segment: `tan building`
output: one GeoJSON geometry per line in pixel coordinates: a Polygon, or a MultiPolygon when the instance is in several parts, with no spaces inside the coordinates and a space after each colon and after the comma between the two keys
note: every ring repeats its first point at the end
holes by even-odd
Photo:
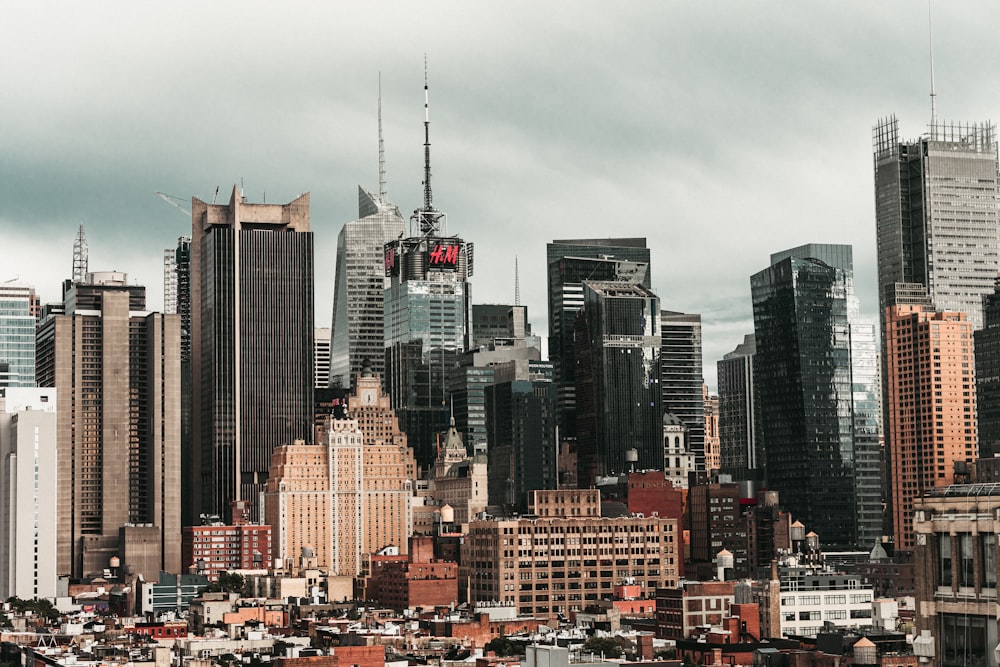
{"type": "Polygon", "coordinates": [[[914,511],[916,606],[914,653],[939,665],[998,665],[995,648],[998,644],[997,597],[998,562],[997,547],[1000,530],[1000,483],[953,485],[932,490],[914,502],[914,511]]]}
{"type": "Polygon", "coordinates": [[[265,498],[265,519],[273,529],[275,554],[285,569],[294,570],[304,547],[312,548],[317,566],[336,576],[355,576],[361,571],[362,557],[392,544],[405,553],[412,528],[413,483],[416,467],[412,452],[398,426],[387,397],[382,395],[378,376],[358,375],[356,392],[348,398],[348,419],[330,418],[320,431],[327,440],[319,446],[300,442],[279,447],[274,451],[265,498]]]}
{"type": "Polygon", "coordinates": [[[37,384],[58,390],[56,475],[58,480],[57,572],[77,577],[104,572],[112,556],[126,557],[120,534],[122,527],[134,546],[141,531],[144,548],[141,573],[147,581],[156,581],[160,570],[176,573],[181,569],[180,474],[180,316],[146,312],[145,288],[129,284],[125,273],[98,272],[70,285],[64,296],[63,313],[48,315],[36,330],[37,384]]]}
{"type": "Polygon", "coordinates": [[[885,315],[886,413],[888,421],[886,431],[886,449],[889,461],[888,475],[896,550],[912,551],[914,547],[912,526],[914,499],[936,487],[946,486],[954,482],[954,462],[959,461],[973,462],[977,455],[976,394],[972,326],[964,313],[934,311],[925,305],[906,304],[888,307],[885,315]]]}
{"type": "Polygon", "coordinates": [[[680,538],[676,519],[638,516],[611,518],[601,516],[599,491],[591,490],[534,491],[532,495],[533,518],[509,520],[473,520],[462,548],[460,584],[468,587],[469,602],[497,602],[515,607],[519,615],[549,617],[580,610],[602,598],[611,596],[615,585],[631,579],[644,596],[652,600],[658,587],[677,587],[680,538]]]}
{"type": "Polygon", "coordinates": [[[441,449],[429,475],[429,490],[436,506],[449,506],[453,512],[452,518],[455,525],[466,527],[470,520],[487,509],[488,501],[487,455],[483,452],[470,457],[452,418],[449,430],[444,439],[441,449]]]}
{"type": "Polygon", "coordinates": [[[705,432],[704,441],[706,470],[711,471],[719,470],[721,466],[721,450],[719,428],[719,395],[709,393],[708,386],[703,384],[702,388],[705,422],[705,432]]]}

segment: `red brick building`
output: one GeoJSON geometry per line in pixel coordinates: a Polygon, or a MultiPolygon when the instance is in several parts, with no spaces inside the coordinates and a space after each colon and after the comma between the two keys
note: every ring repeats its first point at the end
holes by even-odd
{"type": "Polygon", "coordinates": [[[243,569],[264,569],[273,564],[271,541],[271,527],[266,525],[237,524],[235,525],[208,525],[184,527],[182,534],[182,565],[185,570],[193,569],[206,576],[211,581],[217,581],[221,572],[243,569]]]}
{"type": "Polygon", "coordinates": [[[434,537],[413,536],[409,539],[409,556],[371,556],[366,591],[367,598],[383,606],[397,610],[441,606],[448,606],[458,601],[458,566],[456,562],[439,560],[434,557],[434,537]]]}
{"type": "Polygon", "coordinates": [[[325,656],[290,658],[275,658],[273,662],[278,667],[385,667],[385,648],[379,644],[372,646],[341,646],[331,649],[331,655],[325,656]]]}

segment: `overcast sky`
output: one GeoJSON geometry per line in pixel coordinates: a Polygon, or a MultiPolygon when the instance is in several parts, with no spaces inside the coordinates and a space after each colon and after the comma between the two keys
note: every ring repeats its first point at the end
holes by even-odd
{"type": "MultiPolygon", "coordinates": [[[[834,2],[727,1],[573,2],[7,3],[0,29],[0,282],[17,277],[53,301],[72,267],[72,240],[82,222],[90,245],[90,270],[120,270],[148,288],[150,309],[162,308],[162,252],[190,230],[190,219],[152,194],[211,200],[217,186],[224,201],[242,179],[248,201],[282,203],[310,191],[315,238],[317,326],[330,326],[337,235],[343,223],[357,217],[357,184],[377,189],[376,83],[381,72],[389,195],[407,214],[419,205],[421,196],[424,53],[429,60],[434,203],[448,213],[449,231],[475,243],[474,302],[514,302],[514,256],[520,264],[521,297],[537,334],[547,335],[544,247],[552,238],[645,236],[652,250],[653,286],[666,309],[703,314],[705,380],[715,386],[715,362],[752,330],[748,276],[768,265],[769,253],[809,242],[852,243],[862,312],[876,318],[871,128],[877,119],[895,113],[906,138],[924,133],[930,116],[927,5],[919,0],[834,2]]],[[[1000,3],[939,3],[932,7],[939,119],[965,122],[995,119],[1000,108],[1000,3]]]]}

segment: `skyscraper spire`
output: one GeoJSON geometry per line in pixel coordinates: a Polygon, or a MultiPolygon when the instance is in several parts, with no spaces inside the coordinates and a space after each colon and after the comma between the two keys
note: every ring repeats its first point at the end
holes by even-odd
{"type": "Polygon", "coordinates": [[[515,304],[513,305],[520,306],[520,295],[519,278],[518,257],[519,256],[515,255],[515,304]]]}
{"type": "Polygon", "coordinates": [[[85,237],[83,224],[79,226],[78,233],[74,243],[73,252],[73,269],[72,278],[74,283],[81,283],[85,281],[88,270],[88,245],[85,237]]]}
{"type": "Polygon", "coordinates": [[[936,102],[933,49],[931,11],[931,2],[928,0],[928,31],[929,49],[930,71],[930,96],[931,108],[930,135],[932,140],[937,140],[937,125],[936,102]]]}
{"type": "Polygon", "coordinates": [[[423,207],[414,212],[414,217],[419,224],[420,234],[424,236],[436,236],[440,229],[440,222],[445,215],[433,208],[431,181],[429,126],[429,100],[426,53],[425,55],[425,80],[424,85],[425,101],[424,105],[425,111],[424,127],[425,131],[425,171],[423,183],[424,188],[423,207]]]}
{"type": "Polygon", "coordinates": [[[379,161],[379,197],[383,205],[387,200],[386,175],[382,119],[381,71],[379,72],[378,101],[378,139],[379,161]]]}

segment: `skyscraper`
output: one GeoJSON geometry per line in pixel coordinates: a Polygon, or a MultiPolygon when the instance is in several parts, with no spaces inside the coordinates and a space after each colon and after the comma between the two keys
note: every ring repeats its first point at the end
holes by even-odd
{"type": "Polygon", "coordinates": [[[314,334],[314,387],[317,389],[323,389],[328,387],[330,383],[330,363],[331,341],[331,330],[328,328],[316,328],[314,334]]]}
{"type": "Polygon", "coordinates": [[[367,191],[359,186],[359,218],[344,225],[338,237],[334,296],[330,369],[330,383],[348,388],[366,360],[371,371],[383,375],[385,354],[384,335],[384,295],[389,283],[384,264],[384,249],[386,244],[399,238],[405,231],[406,223],[396,206],[388,202],[384,193],[378,194],[367,191]]]}
{"type": "Polygon", "coordinates": [[[751,277],[756,345],[754,373],[760,419],[758,430],[765,444],[767,487],[779,491],[783,500],[828,545],[871,545],[881,536],[881,501],[879,485],[879,448],[876,410],[871,409],[877,402],[877,388],[871,375],[875,362],[873,326],[858,322],[850,246],[811,244],[772,255],[770,266],[751,277]]]}
{"type": "Polygon", "coordinates": [[[984,328],[974,332],[974,343],[979,445],[979,457],[992,458],[1000,454],[1000,278],[993,293],[984,298],[984,328]]]}
{"type": "Polygon", "coordinates": [[[562,436],[575,436],[575,373],[574,330],[576,314],[583,305],[583,282],[588,280],[633,282],[651,288],[650,265],[650,253],[645,238],[608,238],[604,239],[577,239],[555,240],[546,246],[549,337],[549,358],[553,361],[558,395],[559,424],[562,436]]]}
{"type": "Polygon", "coordinates": [[[988,124],[940,124],[932,117],[929,134],[914,140],[903,141],[899,138],[898,123],[894,116],[878,121],[873,130],[873,141],[880,311],[894,304],[893,296],[898,283],[914,283],[923,285],[937,310],[966,312],[975,330],[983,326],[982,296],[992,293],[994,281],[1000,268],[1000,220],[997,148],[994,125],[988,124]]]}
{"type": "Polygon", "coordinates": [[[914,500],[936,487],[946,486],[955,482],[955,461],[973,461],[977,455],[976,396],[974,375],[972,324],[963,313],[936,311],[929,305],[891,305],[885,314],[886,382],[886,450],[888,461],[889,497],[896,550],[914,550],[913,515],[914,500]]]}
{"type": "Polygon", "coordinates": [[[384,270],[391,283],[385,293],[384,334],[386,375],[385,382],[401,425],[421,467],[428,468],[436,458],[436,437],[448,429],[447,372],[470,345],[471,325],[471,286],[467,279],[473,274],[473,246],[456,236],[448,236],[446,214],[434,207],[431,186],[428,95],[425,80],[425,159],[422,206],[411,217],[411,235],[407,238],[398,238],[385,245],[384,270]]]}
{"type": "Polygon", "coordinates": [[[717,372],[719,391],[719,416],[720,472],[731,476],[735,480],[757,479],[761,473],[762,455],[757,438],[756,399],[754,391],[754,358],[756,351],[754,334],[746,334],[743,342],[717,362],[717,372]]]}
{"type": "Polygon", "coordinates": [[[577,314],[575,330],[577,453],[578,486],[585,487],[593,484],[596,476],[626,472],[633,462],[626,456],[629,450],[636,450],[637,458],[634,463],[639,469],[661,469],[664,464],[662,394],[660,386],[660,363],[661,347],[659,298],[648,289],[637,283],[588,281],[583,284],[584,306],[577,314]]]}
{"type": "Polygon", "coordinates": [[[38,385],[56,388],[59,398],[57,405],[58,572],[78,577],[105,570],[112,555],[128,557],[130,536],[141,532],[143,542],[154,541],[140,562],[128,562],[149,580],[155,580],[159,571],[180,571],[180,317],[145,311],[145,288],[128,284],[125,273],[88,273],[84,282],[71,283],[64,299],[64,314],[52,314],[40,324],[37,334],[38,385]]]}
{"type": "Polygon", "coordinates": [[[192,198],[191,285],[192,321],[193,441],[201,452],[198,475],[202,513],[226,516],[234,500],[248,500],[255,504],[265,487],[273,449],[283,443],[313,439],[314,399],[313,377],[314,327],[313,239],[309,221],[309,195],[305,193],[287,205],[248,203],[235,186],[229,204],[215,205],[192,198]]]}
{"type": "Polygon", "coordinates": [[[38,300],[32,288],[3,282],[0,286],[0,387],[35,387],[35,327],[38,308],[38,300]]]}
{"type": "Polygon", "coordinates": [[[192,376],[191,353],[191,237],[183,236],[178,238],[176,247],[164,250],[164,313],[180,315],[181,391],[181,405],[182,525],[189,526],[198,525],[201,500],[194,496],[197,485],[195,478],[196,460],[201,454],[195,449],[192,434],[192,376]]]}
{"type": "Polygon", "coordinates": [[[660,319],[662,346],[660,357],[662,402],[663,411],[680,419],[688,428],[688,447],[695,456],[697,469],[705,470],[705,413],[703,397],[702,339],[701,315],[662,310],[660,319]]]}

